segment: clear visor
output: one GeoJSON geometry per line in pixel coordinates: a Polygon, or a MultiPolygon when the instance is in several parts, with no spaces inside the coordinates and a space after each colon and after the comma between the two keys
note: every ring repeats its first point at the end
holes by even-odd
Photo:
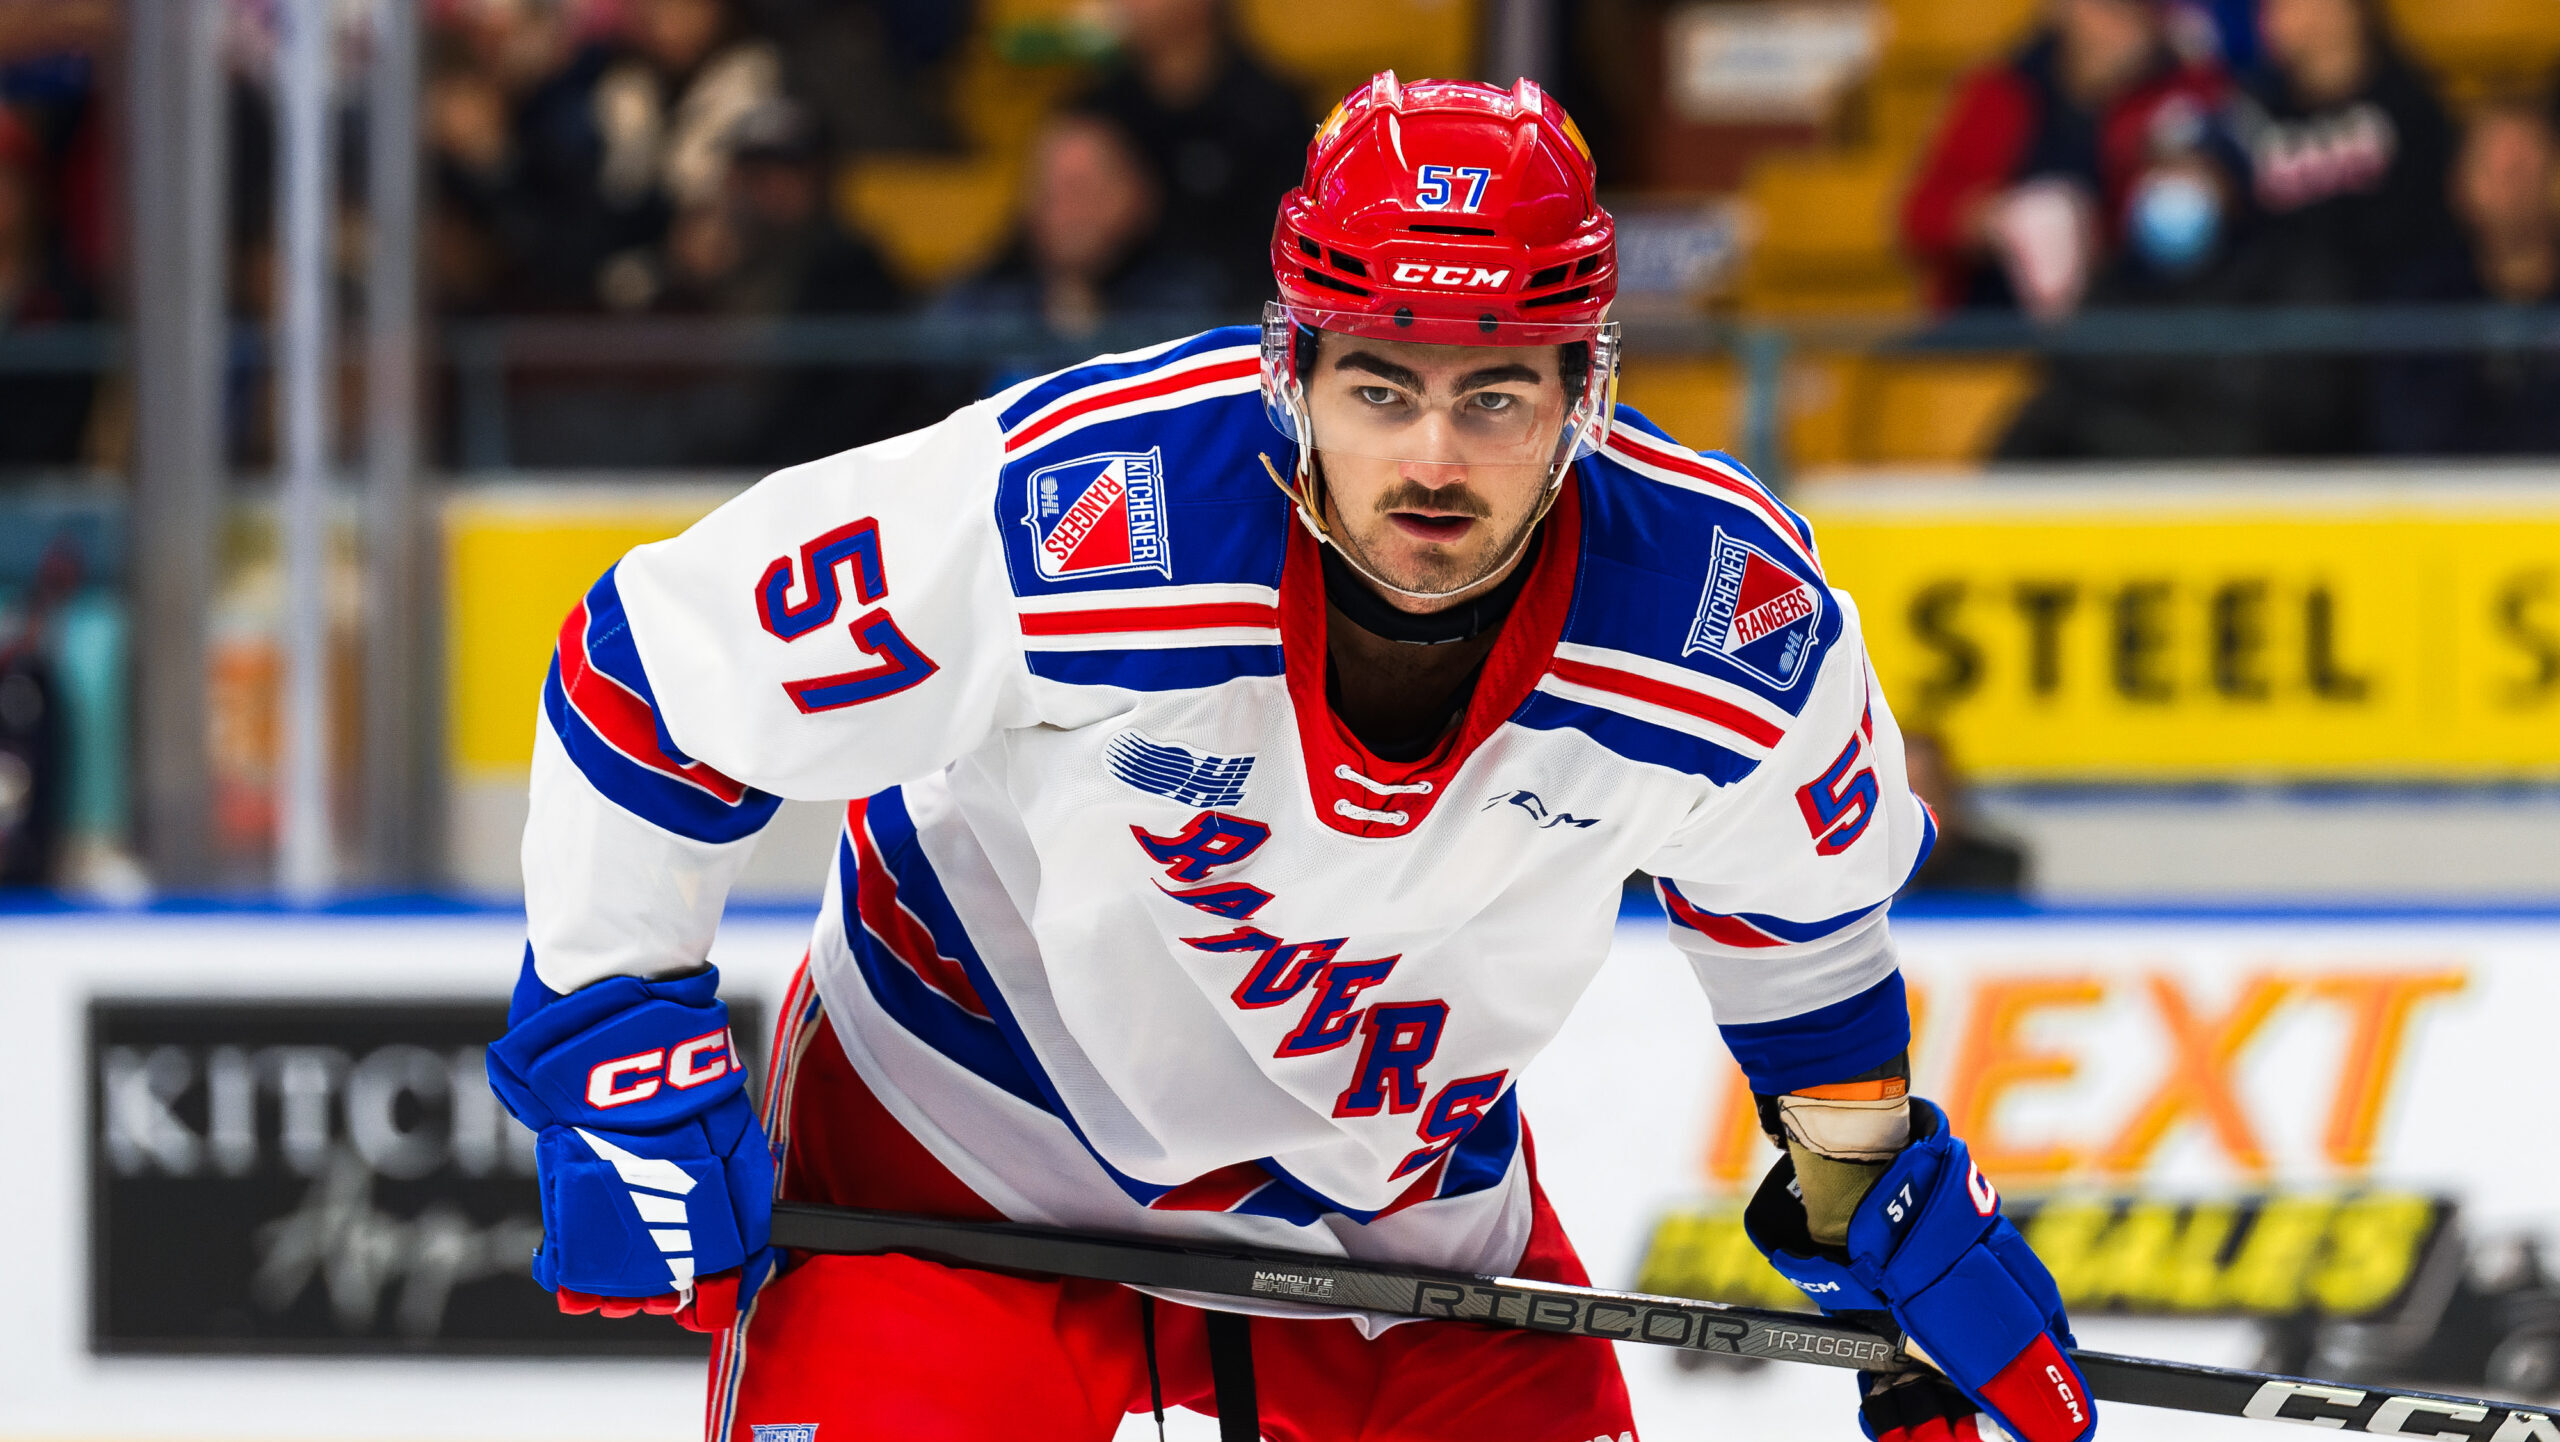
{"type": "MultiPolygon", "coordinates": [[[[1615,328],[1468,322],[1464,342],[1418,341],[1309,324],[1341,316],[1300,314],[1275,303],[1265,320],[1264,392],[1275,426],[1319,455],[1477,472],[1548,471],[1597,445],[1595,420],[1605,423],[1615,364],[1615,328]]],[[[1360,317],[1364,330],[1378,327],[1375,317],[1360,317]]]]}

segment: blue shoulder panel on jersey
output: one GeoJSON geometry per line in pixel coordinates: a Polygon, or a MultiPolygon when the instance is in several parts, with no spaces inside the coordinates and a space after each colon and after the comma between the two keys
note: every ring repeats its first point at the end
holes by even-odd
{"type": "Polygon", "coordinates": [[[667,731],[628,626],[614,572],[610,570],[593,586],[562,631],[543,691],[543,715],[574,764],[596,790],[626,810],[674,834],[702,842],[727,843],[758,832],[778,810],[779,798],[743,785],[682,754],[667,731]]]}
{"type": "Polygon", "coordinates": [[[1259,346],[1259,331],[1250,325],[1213,328],[1154,352],[1127,360],[1090,362],[1061,370],[1031,382],[999,415],[999,427],[1008,431],[1050,404],[1080,390],[1137,378],[1209,351],[1238,346],[1259,346]]]}
{"type": "MultiPolygon", "coordinates": [[[[1138,610],[1100,610],[1077,617],[1073,648],[1026,637],[1026,663],[1032,674],[1055,682],[1152,692],[1206,688],[1240,678],[1282,674],[1278,646],[1185,645],[1186,632],[1132,593],[1195,585],[1278,586],[1293,524],[1289,502],[1271,482],[1260,457],[1286,470],[1295,451],[1269,424],[1257,392],[1233,392],[1255,361],[1251,329],[1210,332],[1143,361],[1081,367],[1036,385],[1003,413],[1013,431],[993,505],[1009,578],[1019,598],[1113,593],[1138,610]],[[1099,412],[1118,408],[1125,396],[1145,408],[1107,420],[1051,423],[1092,401],[1099,412]],[[1152,382],[1150,376],[1205,355],[1201,364],[1152,382]],[[1200,388],[1183,382],[1198,372],[1200,388]]],[[[1194,600],[1167,596],[1166,607],[1194,600]]]]}
{"type": "Polygon", "coordinates": [[[1668,441],[1633,411],[1622,408],[1620,422],[1648,448],[1648,466],[1680,480],[1648,474],[1620,455],[1618,445],[1580,463],[1585,539],[1577,598],[1563,638],[1570,643],[1619,651],[1678,666],[1748,689],[1791,714],[1801,712],[1825,657],[1842,632],[1842,610],[1810,558],[1810,529],[1726,457],[1699,458],[1668,441]]]}
{"type": "Polygon", "coordinates": [[[1009,577],[1018,597],[1220,583],[1277,586],[1292,522],[1289,501],[1271,481],[1260,459],[1266,455],[1284,474],[1294,463],[1294,445],[1272,428],[1257,393],[1212,393],[1189,399],[1179,390],[1155,398],[1150,409],[1047,434],[1006,456],[993,505],[1009,577]]]}
{"type": "Polygon", "coordinates": [[[1893,1059],[1910,1045],[1910,1027],[1904,981],[1898,970],[1851,998],[1793,1016],[1765,1022],[1719,1025],[1719,1033],[1756,1093],[1770,1095],[1846,1080],[1893,1059]]]}

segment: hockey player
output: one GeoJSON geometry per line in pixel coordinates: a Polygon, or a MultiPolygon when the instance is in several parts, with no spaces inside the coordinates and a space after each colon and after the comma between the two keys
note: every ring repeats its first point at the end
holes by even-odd
{"type": "Polygon", "coordinates": [[[905,1257],[777,1257],[765,1242],[774,1192],[836,1204],[1318,1252],[1578,1283],[1586,1278],[1542,1192],[1515,1085],[1608,952],[1623,876],[1648,871],[1784,1154],[1749,1212],[1755,1238],[1825,1308],[1889,1314],[1944,1371],[1869,1381],[1865,1426],[1887,1440],[1970,1437],[1982,1411],[2028,1442],[2086,1438],[2095,1424],[2054,1289],[1934,1106],[1905,1095],[1909,1027],[1885,907],[1932,840],[1848,598],[1827,586],[1809,527],[1741,468],[1615,408],[1614,231],[1572,122],[1535,87],[1399,81],[1382,73],[1322,126],[1273,236],[1278,297],[1260,330],[1219,330],[1024,383],[921,432],[776,473],[678,538],[632,551],[567,618],[544,695],[524,852],[530,946],[492,1080],[539,1140],[546,1237],[533,1272],[571,1310],[664,1312],[716,1333],[708,1438],[1107,1439],[1128,1412],[1186,1402],[1281,1439],[1620,1439],[1634,1423],[1607,1343],[1274,1306],[1250,1320],[1097,1283],[991,1274],[905,1257]],[[852,800],[808,961],[791,989],[760,1114],[748,1101],[706,953],[730,882],[781,797],[852,800]]]}

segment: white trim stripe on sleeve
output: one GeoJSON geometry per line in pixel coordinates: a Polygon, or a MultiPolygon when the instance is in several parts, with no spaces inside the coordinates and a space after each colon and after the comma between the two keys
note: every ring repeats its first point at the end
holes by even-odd
{"type": "Polygon", "coordinates": [[[1249,347],[1233,347],[1209,351],[1156,372],[1112,381],[1071,392],[1028,416],[1005,433],[1004,448],[1010,455],[1056,440],[1092,424],[1186,405],[1214,395],[1241,394],[1259,390],[1259,351],[1249,347]]]}
{"type": "Polygon", "coordinates": [[[1637,473],[1659,482],[1743,505],[1757,513],[1793,551],[1811,567],[1818,578],[1823,574],[1818,552],[1797,528],[1794,520],[1762,485],[1745,473],[1678,446],[1621,426],[1613,428],[1605,447],[1612,457],[1637,473]]]}

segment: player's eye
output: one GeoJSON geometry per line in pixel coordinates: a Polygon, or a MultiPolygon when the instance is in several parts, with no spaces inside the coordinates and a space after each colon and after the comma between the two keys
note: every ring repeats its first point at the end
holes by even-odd
{"type": "Polygon", "coordinates": [[[1509,411],[1517,405],[1518,398],[1507,393],[1495,392],[1483,392],[1474,397],[1476,405],[1482,410],[1491,414],[1499,414],[1509,411]]]}
{"type": "Polygon", "coordinates": [[[1385,406],[1397,403],[1401,398],[1398,392],[1386,386],[1367,385],[1355,388],[1354,395],[1365,403],[1375,406],[1385,406]]]}

